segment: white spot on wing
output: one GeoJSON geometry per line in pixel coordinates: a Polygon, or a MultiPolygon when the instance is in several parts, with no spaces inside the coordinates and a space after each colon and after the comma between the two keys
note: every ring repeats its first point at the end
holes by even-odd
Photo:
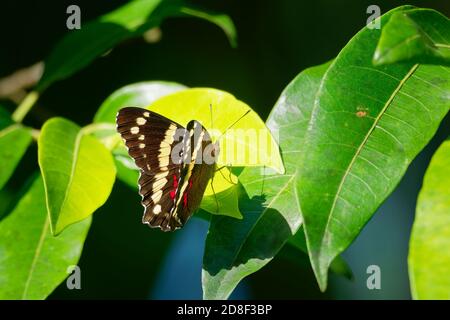
{"type": "Polygon", "coordinates": [[[147,121],[145,118],[139,117],[136,119],[136,122],[139,126],[144,125],[147,121]]]}
{"type": "Polygon", "coordinates": [[[161,205],[157,204],[159,205],[156,205],[153,209],[153,213],[157,215],[158,214],[161,212],[161,205]]]}
{"type": "Polygon", "coordinates": [[[153,202],[153,203],[157,203],[161,198],[162,196],[162,192],[163,194],[162,190],[158,190],[158,191],[152,194],[151,198],[153,202]]]}
{"type": "Polygon", "coordinates": [[[139,127],[132,127],[130,130],[131,134],[135,134],[139,133],[139,127]]]}

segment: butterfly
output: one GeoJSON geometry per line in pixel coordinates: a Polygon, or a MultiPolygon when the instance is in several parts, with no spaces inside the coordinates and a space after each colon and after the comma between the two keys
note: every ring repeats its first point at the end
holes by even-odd
{"type": "Polygon", "coordinates": [[[173,231],[182,227],[198,208],[209,181],[213,177],[215,170],[215,161],[218,154],[218,145],[213,143],[209,134],[200,122],[195,120],[190,121],[185,128],[179,124],[157,113],[145,109],[134,107],[127,107],[119,110],[116,118],[117,130],[124,141],[130,155],[141,172],[138,183],[144,211],[142,222],[154,228],[159,228],[163,231],[173,231]]]}

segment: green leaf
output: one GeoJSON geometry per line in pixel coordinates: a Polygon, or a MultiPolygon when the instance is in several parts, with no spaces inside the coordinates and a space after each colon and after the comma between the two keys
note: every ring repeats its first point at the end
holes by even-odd
{"type": "MultiPolygon", "coordinates": [[[[297,182],[297,188],[300,198],[308,249],[313,268],[321,289],[326,290],[328,266],[337,255],[347,248],[381,204],[395,188],[413,159],[431,139],[450,106],[450,69],[439,66],[429,65],[395,64],[381,67],[372,67],[372,55],[380,36],[380,31],[364,28],[342,50],[326,72],[316,96],[312,115],[304,142],[301,178],[297,182]]],[[[393,12],[399,12],[402,8],[390,12],[381,17],[381,25],[385,24],[393,12]]]]}
{"type": "Polygon", "coordinates": [[[44,182],[48,209],[51,222],[51,229],[54,234],[58,234],[66,227],[71,224],[84,219],[90,215],[106,201],[111,191],[115,178],[115,168],[111,154],[97,139],[84,133],[75,123],[62,118],[53,118],[44,123],[38,142],[38,158],[44,182]]]}
{"type": "Polygon", "coordinates": [[[212,216],[205,249],[202,274],[203,294],[205,299],[226,299],[244,277],[259,270],[271,260],[299,228],[301,224],[301,214],[295,187],[295,182],[299,173],[299,155],[302,151],[303,141],[311,114],[314,98],[314,94],[318,89],[321,79],[330,64],[326,64],[303,71],[291,82],[283,92],[266,122],[271,131],[278,134],[286,171],[285,175],[278,175],[265,168],[245,168],[238,178],[248,195],[242,196],[239,203],[244,216],[244,221],[238,221],[217,216],[212,216]]]}
{"type": "Polygon", "coordinates": [[[220,173],[215,173],[215,175],[212,183],[215,189],[213,194],[207,194],[206,191],[199,207],[210,213],[220,215],[224,215],[239,219],[242,219],[242,215],[239,208],[238,204],[239,196],[239,187],[238,183],[237,178],[228,171],[229,177],[222,172],[220,173]],[[224,186],[230,181],[236,184],[230,188],[222,189],[216,189],[216,187],[224,186]]]}
{"type": "Polygon", "coordinates": [[[251,109],[248,105],[226,92],[210,88],[194,88],[177,92],[164,97],[151,104],[148,109],[163,115],[184,126],[190,121],[194,119],[202,123],[210,134],[213,140],[219,138],[220,146],[220,152],[217,162],[218,167],[229,165],[239,167],[253,166],[257,167],[264,166],[274,169],[280,173],[284,172],[283,162],[280,155],[278,146],[272,135],[256,112],[251,109]],[[263,143],[254,143],[257,138],[263,143]],[[233,128],[229,129],[232,124],[233,128]],[[243,116],[245,117],[238,121],[243,116]]]}
{"type": "Polygon", "coordinates": [[[50,232],[45,201],[44,187],[41,177],[38,177],[29,190],[20,201],[15,209],[4,219],[0,223],[0,299],[45,299],[68,275],[68,267],[77,264],[82,251],[83,245],[91,222],[90,218],[69,227],[57,237],[53,237],[50,232]]]}
{"type": "Polygon", "coordinates": [[[139,82],[124,86],[113,92],[101,105],[94,118],[94,123],[103,123],[103,122],[115,124],[116,116],[119,110],[124,107],[131,106],[145,107],[162,97],[167,95],[187,88],[188,87],[178,83],[161,81],[148,81],[146,82],[139,82]]]}
{"type": "Polygon", "coordinates": [[[373,60],[376,65],[388,64],[398,62],[408,61],[420,63],[443,64],[450,65],[450,22],[448,18],[436,11],[429,9],[415,9],[411,10],[394,13],[386,24],[382,28],[382,33],[378,43],[373,60]]]}
{"type": "Polygon", "coordinates": [[[410,241],[408,262],[412,296],[416,299],[435,299],[450,300],[450,294],[450,200],[450,140],[442,144],[433,157],[425,175],[422,189],[419,195],[418,200],[415,219],[410,241]]]}
{"type": "Polygon", "coordinates": [[[30,129],[26,128],[19,124],[13,124],[0,130],[0,188],[1,190],[12,175],[19,162],[23,156],[29,145],[32,140],[31,131],[30,129]]]}
{"type": "Polygon", "coordinates": [[[208,12],[186,4],[180,0],[173,1],[151,0],[136,0],[128,3],[94,20],[83,25],[80,30],[69,31],[55,47],[45,62],[45,68],[43,76],[37,86],[37,90],[41,92],[53,82],[66,78],[86,66],[97,57],[103,54],[124,40],[140,36],[146,31],[161,24],[164,19],[171,16],[184,16],[188,15],[205,19],[221,27],[234,45],[236,36],[233,22],[226,16],[208,12]]]}

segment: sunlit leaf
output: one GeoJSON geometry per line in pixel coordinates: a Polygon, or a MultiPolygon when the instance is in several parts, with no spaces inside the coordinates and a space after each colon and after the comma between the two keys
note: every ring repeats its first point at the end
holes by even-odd
{"type": "Polygon", "coordinates": [[[29,145],[32,140],[31,132],[30,128],[26,128],[19,124],[12,124],[0,130],[0,188],[1,190],[12,175],[16,167],[23,156],[29,145]]]}
{"type": "Polygon", "coordinates": [[[110,153],[99,140],[89,135],[84,134],[80,127],[70,121],[60,118],[52,118],[44,124],[38,142],[38,158],[44,182],[48,209],[50,215],[51,229],[54,234],[58,234],[66,227],[71,224],[84,219],[90,215],[106,201],[111,191],[115,178],[115,167],[110,153]]]}
{"type": "Polygon", "coordinates": [[[211,135],[213,139],[219,139],[220,145],[220,152],[217,163],[219,167],[226,165],[241,167],[252,166],[264,166],[275,169],[280,173],[284,172],[283,162],[280,156],[278,146],[264,123],[255,111],[251,109],[248,105],[226,92],[209,88],[195,88],[181,91],[164,97],[151,104],[148,109],[161,114],[185,126],[190,121],[194,119],[201,122],[211,135]]]}

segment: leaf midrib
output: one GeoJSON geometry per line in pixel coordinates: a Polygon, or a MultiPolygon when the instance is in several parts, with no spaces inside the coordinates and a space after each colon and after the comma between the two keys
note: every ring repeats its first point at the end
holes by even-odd
{"type": "MultiPolygon", "coordinates": [[[[82,141],[80,141],[84,133],[80,130],[77,134],[75,141],[74,149],[72,159],[72,165],[68,183],[66,188],[65,193],[62,204],[61,205],[59,211],[62,212],[65,206],[66,202],[68,198],[68,195],[71,189],[78,159],[79,150],[81,142],[82,141]]],[[[55,234],[59,220],[60,214],[59,214],[55,223],[55,234]]]]}
{"type": "Polygon", "coordinates": [[[329,225],[335,211],[335,207],[338,199],[346,180],[356,161],[371,135],[380,121],[382,117],[398,93],[406,82],[412,75],[420,64],[415,64],[408,72],[405,76],[400,82],[391,95],[376,118],[371,127],[353,156],[351,161],[348,166],[341,180],[337,191],[334,198],[332,206],[330,210],[324,232],[322,238],[321,245],[318,252],[320,258],[320,253],[324,247],[324,243],[327,236],[329,232],[329,225]]]}
{"type": "Polygon", "coordinates": [[[29,286],[31,282],[31,279],[37,264],[37,261],[40,255],[43,245],[47,231],[49,224],[49,218],[45,216],[45,221],[38,243],[36,247],[35,254],[33,258],[32,263],[28,274],[21,300],[25,300],[28,293],[29,286]]]}

